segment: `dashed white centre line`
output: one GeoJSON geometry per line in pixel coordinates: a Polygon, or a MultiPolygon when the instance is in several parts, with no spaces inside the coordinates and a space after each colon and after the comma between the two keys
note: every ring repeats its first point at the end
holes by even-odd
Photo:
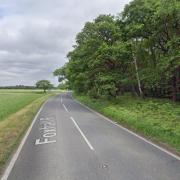
{"type": "Polygon", "coordinates": [[[93,147],[84,134],[76,122],[73,118],[74,117],[70,117],[70,118],[73,122],[75,126],[78,130],[82,136],[89,147],[93,152],[94,150],[94,148],[93,147]]]}
{"type": "Polygon", "coordinates": [[[67,112],[69,112],[65,105],[63,104],[62,104],[64,108],[66,111],[67,112]]]}

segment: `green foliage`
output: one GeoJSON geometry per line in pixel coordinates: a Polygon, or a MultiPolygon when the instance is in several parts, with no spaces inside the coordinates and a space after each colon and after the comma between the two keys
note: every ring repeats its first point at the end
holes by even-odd
{"type": "Polygon", "coordinates": [[[64,83],[59,84],[57,88],[63,90],[65,90],[70,89],[69,82],[67,81],[64,83]]]}
{"type": "Polygon", "coordinates": [[[41,80],[37,82],[36,85],[37,88],[45,90],[43,91],[46,92],[46,90],[51,88],[54,86],[47,80],[41,80]]]}
{"type": "Polygon", "coordinates": [[[65,73],[66,67],[66,63],[63,67],[56,69],[53,73],[53,75],[58,77],[58,80],[60,83],[64,81],[65,79],[66,81],[66,71],[65,73]]]}
{"type": "Polygon", "coordinates": [[[173,100],[177,100],[180,92],[179,85],[180,87],[180,50],[180,1],[176,0],[134,0],[127,5],[122,13],[116,17],[109,15],[101,15],[99,16],[91,22],[87,22],[82,30],[76,37],[76,44],[73,50],[67,54],[69,61],[64,67],[57,69],[54,73],[55,76],[59,76],[59,82],[63,81],[64,77],[68,79],[70,87],[76,91],[86,93],[94,97],[115,97],[125,92],[123,91],[130,91],[134,94],[140,95],[143,94],[147,96],[166,97],[172,96],[173,100]]]}

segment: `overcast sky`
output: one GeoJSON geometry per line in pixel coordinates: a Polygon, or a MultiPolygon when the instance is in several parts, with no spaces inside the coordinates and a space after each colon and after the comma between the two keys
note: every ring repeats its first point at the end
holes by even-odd
{"type": "Polygon", "coordinates": [[[69,50],[71,50],[77,33],[82,29],[85,22],[91,21],[100,14],[116,14],[122,11],[125,4],[129,3],[130,0],[0,0],[0,86],[21,84],[28,85],[34,85],[37,80],[45,79],[49,79],[52,83],[57,84],[57,80],[52,76],[52,72],[57,68],[63,65],[67,61],[66,56],[69,50]]]}

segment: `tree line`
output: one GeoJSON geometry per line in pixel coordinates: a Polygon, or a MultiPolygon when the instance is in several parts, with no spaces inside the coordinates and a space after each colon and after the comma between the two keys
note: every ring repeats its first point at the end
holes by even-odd
{"type": "Polygon", "coordinates": [[[33,86],[20,85],[16,85],[14,86],[0,86],[0,89],[34,89],[37,87],[33,86]]]}
{"type": "Polygon", "coordinates": [[[122,94],[126,92],[130,92],[135,95],[143,97],[165,97],[171,98],[175,101],[180,100],[180,0],[135,0],[126,5],[122,13],[115,16],[111,15],[100,15],[91,22],[87,22],[81,32],[76,35],[76,45],[72,46],[75,48],[67,55],[69,61],[62,67],[55,70],[54,75],[59,77],[59,82],[63,81],[65,78],[68,79],[68,85],[77,92],[85,93],[96,98],[105,97],[111,98],[122,94]]]}

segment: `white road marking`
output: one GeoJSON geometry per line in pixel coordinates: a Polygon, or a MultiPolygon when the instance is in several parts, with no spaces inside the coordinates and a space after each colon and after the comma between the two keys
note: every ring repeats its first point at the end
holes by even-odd
{"type": "Polygon", "coordinates": [[[65,105],[63,103],[63,106],[67,113],[68,112],[69,112],[65,105]]]}
{"type": "Polygon", "coordinates": [[[40,138],[36,139],[35,144],[36,145],[46,144],[51,143],[55,143],[56,141],[55,139],[51,140],[53,139],[51,138],[55,138],[56,134],[56,125],[55,118],[53,117],[41,117],[39,120],[39,133],[40,138]]]}
{"type": "Polygon", "coordinates": [[[62,97],[61,95],[61,104],[63,102],[62,97]]]}
{"type": "Polygon", "coordinates": [[[137,134],[122,126],[113,121],[101,114],[88,107],[85,105],[74,99],[73,100],[84,107],[90,111],[106,120],[112,124],[115,124],[113,125],[117,126],[122,129],[135,136],[147,143],[155,147],[163,152],[176,159],[180,161],[180,157],[177,155],[176,155],[161,147],[148,140],[137,134]]]}
{"type": "Polygon", "coordinates": [[[49,141],[48,138],[44,138],[46,139],[42,139],[45,141],[40,141],[40,139],[36,139],[35,144],[35,145],[39,145],[52,143],[56,143],[56,140],[49,141]]]}
{"type": "Polygon", "coordinates": [[[22,148],[26,141],[28,136],[29,136],[30,132],[31,132],[32,128],[36,121],[38,116],[46,103],[44,103],[41,107],[36,115],[33,120],[30,126],[22,140],[17,150],[13,156],[3,175],[1,179],[2,180],[7,180],[8,177],[18,157],[22,149],[22,148]]]}
{"type": "Polygon", "coordinates": [[[74,117],[70,117],[70,118],[73,122],[75,126],[78,130],[82,136],[89,147],[90,149],[94,151],[94,148],[93,147],[84,134],[76,122],[73,118],[74,117]]]}

